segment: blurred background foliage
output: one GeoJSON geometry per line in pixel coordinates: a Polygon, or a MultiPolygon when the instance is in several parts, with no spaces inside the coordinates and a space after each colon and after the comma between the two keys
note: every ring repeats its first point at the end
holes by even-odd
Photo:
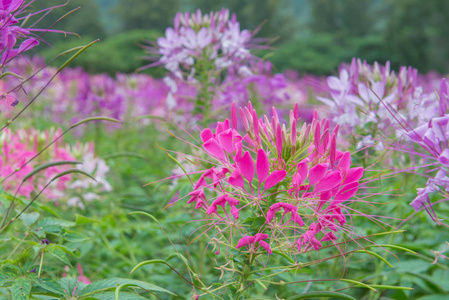
{"type": "MultiPolygon", "coordinates": [[[[186,0],[72,0],[65,7],[52,12],[51,16],[44,19],[41,27],[49,26],[67,11],[80,6],[82,8],[56,24],[54,28],[77,33],[85,40],[100,38],[102,41],[74,63],[93,73],[133,72],[137,68],[146,64],[141,58],[144,54],[141,45],[146,41],[155,41],[158,36],[162,35],[167,27],[172,26],[174,14],[179,11],[194,11],[198,8],[205,12],[225,7],[236,13],[242,27],[253,30],[261,26],[260,30],[256,36],[272,38],[276,40],[273,46],[277,51],[270,57],[278,71],[294,69],[302,73],[313,73],[319,75],[335,73],[341,61],[348,61],[353,57],[359,57],[369,62],[378,61],[384,63],[388,58],[394,68],[404,65],[412,65],[423,73],[433,70],[445,73],[449,70],[449,24],[444,16],[449,9],[449,1],[439,0],[428,2],[416,0],[346,0],[342,1],[322,0],[186,0]]],[[[82,43],[76,35],[69,35],[64,39],[54,34],[45,36],[45,40],[55,48],[44,51],[44,56],[49,59],[63,50],[82,43]]],[[[60,0],[41,0],[34,3],[37,8],[53,5],[60,0]]],[[[265,51],[259,55],[268,55],[265,51]]]]}

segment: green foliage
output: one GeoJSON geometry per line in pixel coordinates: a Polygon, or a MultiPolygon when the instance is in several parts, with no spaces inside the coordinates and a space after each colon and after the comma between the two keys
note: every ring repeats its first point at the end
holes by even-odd
{"type": "MultiPolygon", "coordinates": [[[[57,20],[68,12],[79,7],[79,10],[59,21],[52,29],[62,30],[62,31],[75,33],[83,37],[94,39],[105,37],[105,32],[100,21],[99,8],[95,2],[90,0],[74,0],[70,1],[60,0],[39,0],[32,3],[33,11],[36,11],[58,5],[65,5],[55,9],[48,15],[39,22],[37,28],[50,28],[57,20]]],[[[62,38],[62,33],[46,33],[43,37],[48,43],[53,44],[62,38]]],[[[76,36],[69,35],[67,40],[77,40],[76,36]]],[[[46,46],[41,48],[44,49],[49,46],[46,46]]]]}
{"type": "Polygon", "coordinates": [[[176,13],[180,8],[180,0],[154,0],[150,1],[144,0],[118,0],[118,3],[111,10],[112,14],[116,16],[122,23],[122,30],[127,31],[138,29],[146,29],[164,32],[166,28],[173,25],[173,19],[176,13]]]}
{"type": "Polygon", "coordinates": [[[261,0],[257,1],[247,0],[219,0],[215,1],[203,0],[191,0],[185,8],[192,12],[199,8],[204,12],[217,11],[223,8],[228,8],[231,14],[236,13],[237,19],[240,23],[241,29],[246,29],[253,30],[261,26],[260,30],[256,37],[273,38],[277,38],[281,41],[289,40],[294,34],[295,28],[299,25],[291,8],[294,1],[290,0],[261,0]]]}
{"type": "Polygon", "coordinates": [[[362,38],[346,39],[342,39],[333,34],[323,33],[306,35],[279,46],[270,59],[279,71],[290,69],[298,70],[304,73],[311,73],[321,75],[338,72],[338,66],[344,61],[349,62],[354,57],[363,57],[369,61],[383,57],[382,50],[379,46],[379,41],[383,37],[376,35],[372,35],[362,38]]]}
{"type": "MultiPolygon", "coordinates": [[[[148,41],[155,41],[160,34],[156,31],[136,30],[116,35],[99,42],[86,52],[71,63],[71,67],[79,66],[91,73],[108,73],[112,75],[118,72],[130,73],[135,72],[138,68],[148,64],[148,60],[143,60],[144,53],[142,46],[148,41]]],[[[53,49],[47,50],[41,53],[48,62],[61,52],[89,41],[87,38],[81,40],[75,40],[68,42],[57,43],[53,49]]],[[[159,76],[163,73],[150,69],[148,73],[159,76]]]]}
{"type": "Polygon", "coordinates": [[[402,0],[394,1],[391,17],[388,20],[385,41],[385,45],[394,67],[402,65],[412,65],[420,70],[420,72],[425,72],[431,70],[436,70],[440,72],[447,72],[449,69],[449,45],[446,38],[449,33],[449,28],[446,13],[449,9],[449,2],[442,0],[427,3],[415,0],[410,1],[402,0]]]}

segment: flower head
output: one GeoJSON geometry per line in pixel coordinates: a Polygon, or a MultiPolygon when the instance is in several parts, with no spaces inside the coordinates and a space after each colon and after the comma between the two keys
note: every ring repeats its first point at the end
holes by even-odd
{"type": "Polygon", "coordinates": [[[265,239],[277,240],[276,246],[291,249],[295,244],[298,251],[319,250],[323,243],[336,240],[346,224],[346,206],[359,189],[359,181],[363,174],[363,167],[351,167],[351,153],[337,150],[336,145],[338,125],[332,130],[327,119],[318,120],[316,112],[311,124],[305,123],[299,128],[298,107],[291,111],[289,124],[282,124],[274,107],[272,117],[264,116],[260,118],[250,102],[246,107],[238,109],[233,105],[231,111],[231,118],[217,123],[215,129],[205,128],[201,133],[202,148],[213,166],[203,170],[190,195],[189,203],[196,202],[195,209],[207,214],[211,228],[220,228],[219,234],[231,238],[240,235],[236,248],[247,246],[254,252],[258,244],[271,254],[273,245],[265,239]],[[246,226],[248,218],[262,218],[264,222],[256,227],[246,226]],[[245,132],[239,133],[238,110],[245,132]]]}

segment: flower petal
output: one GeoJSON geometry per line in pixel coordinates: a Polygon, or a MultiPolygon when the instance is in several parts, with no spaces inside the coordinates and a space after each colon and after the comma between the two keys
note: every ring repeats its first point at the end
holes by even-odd
{"type": "Polygon", "coordinates": [[[319,164],[309,169],[309,181],[310,185],[314,185],[315,184],[323,178],[327,170],[328,166],[327,164],[319,164]]]}
{"type": "Polygon", "coordinates": [[[340,172],[341,171],[335,171],[331,172],[327,175],[319,182],[315,185],[314,192],[316,193],[324,191],[328,191],[332,189],[340,184],[342,179],[340,172]]]}
{"type": "Polygon", "coordinates": [[[265,180],[266,180],[269,174],[270,162],[266,153],[264,149],[259,149],[257,155],[257,164],[256,162],[257,174],[260,186],[265,180]]]}
{"type": "Polygon", "coordinates": [[[247,150],[239,161],[238,165],[243,176],[245,178],[251,183],[252,179],[254,178],[255,172],[255,166],[254,161],[249,152],[247,150]]]}
{"type": "Polygon", "coordinates": [[[285,170],[278,170],[280,171],[275,171],[271,173],[269,177],[266,179],[264,189],[265,187],[265,191],[271,188],[280,182],[286,177],[287,173],[285,170]]]}

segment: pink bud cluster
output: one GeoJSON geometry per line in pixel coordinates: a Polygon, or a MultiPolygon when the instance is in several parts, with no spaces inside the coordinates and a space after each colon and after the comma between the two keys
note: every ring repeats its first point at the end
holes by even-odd
{"type": "Polygon", "coordinates": [[[282,124],[274,107],[272,117],[264,116],[260,118],[250,102],[247,107],[240,108],[238,112],[235,105],[232,106],[231,120],[217,123],[215,130],[207,128],[201,132],[202,147],[213,166],[202,172],[187,203],[196,203],[195,208],[209,216],[209,223],[219,227],[222,235],[226,228],[238,228],[229,232],[230,238],[240,238],[236,248],[249,247],[250,251],[257,249],[256,243],[270,253],[274,245],[306,251],[312,248],[318,251],[324,242],[337,240],[339,234],[345,232],[346,217],[348,213],[345,207],[359,189],[359,181],[363,174],[363,168],[351,167],[351,153],[337,150],[336,145],[338,125],[331,131],[328,119],[319,120],[315,111],[311,124],[304,124],[298,128],[298,105],[290,114],[289,124],[282,124]],[[264,223],[256,234],[246,231],[245,220],[254,217],[264,218],[264,223]],[[238,113],[246,130],[243,134],[238,132],[238,113]],[[219,211],[219,205],[224,209],[219,211]]]}

